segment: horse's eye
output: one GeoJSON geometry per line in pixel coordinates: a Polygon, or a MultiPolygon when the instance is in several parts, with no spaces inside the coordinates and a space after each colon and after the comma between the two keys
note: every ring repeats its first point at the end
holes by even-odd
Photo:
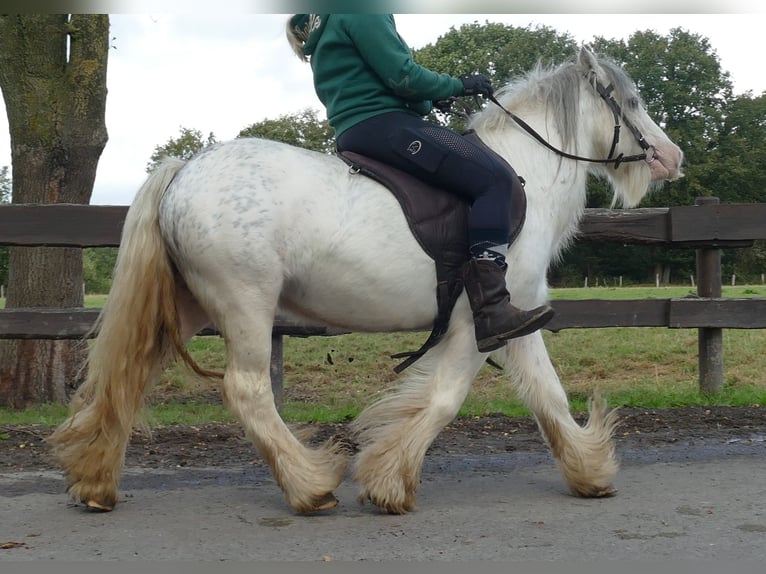
{"type": "Polygon", "coordinates": [[[636,97],[633,97],[629,98],[628,103],[629,108],[634,110],[640,107],[640,100],[636,97]]]}

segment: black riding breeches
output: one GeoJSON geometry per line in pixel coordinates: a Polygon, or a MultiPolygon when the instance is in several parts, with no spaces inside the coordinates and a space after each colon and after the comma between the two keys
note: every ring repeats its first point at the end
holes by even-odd
{"type": "Polygon", "coordinates": [[[342,133],[337,140],[338,151],[352,151],[394,166],[418,178],[467,200],[471,205],[468,221],[468,238],[470,247],[508,244],[510,234],[511,196],[514,185],[519,186],[520,182],[511,168],[495,155],[452,130],[424,120],[418,116],[402,112],[389,112],[363,121],[342,133]]]}

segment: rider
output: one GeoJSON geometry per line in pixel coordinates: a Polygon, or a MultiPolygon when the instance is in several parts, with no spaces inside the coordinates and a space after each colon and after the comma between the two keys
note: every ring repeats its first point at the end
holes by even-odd
{"type": "Polygon", "coordinates": [[[520,310],[511,304],[505,281],[506,257],[510,235],[511,190],[519,178],[504,161],[450,129],[425,120],[435,101],[461,95],[491,95],[491,80],[483,74],[472,74],[458,78],[434,72],[415,63],[410,50],[397,32],[392,14],[295,14],[287,22],[287,38],[298,57],[311,65],[316,94],[326,108],[328,121],[335,131],[338,151],[352,151],[391,165],[471,202],[468,221],[469,259],[462,269],[463,282],[472,308],[478,349],[482,352],[489,352],[503,346],[506,340],[528,334],[541,328],[553,315],[552,307],[545,305],[529,310],[520,310]]]}

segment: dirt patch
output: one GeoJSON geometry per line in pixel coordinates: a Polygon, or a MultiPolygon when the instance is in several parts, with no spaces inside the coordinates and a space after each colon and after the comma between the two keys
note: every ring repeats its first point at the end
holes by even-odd
{"type": "MultiPolygon", "coordinates": [[[[662,447],[676,443],[703,441],[724,442],[753,439],[766,440],[766,407],[699,407],[657,410],[629,408],[620,409],[621,423],[616,435],[618,448],[662,447]]],[[[203,424],[205,425],[160,427],[153,430],[151,437],[136,432],[128,448],[126,466],[155,468],[238,466],[263,463],[237,424],[203,424]]],[[[429,454],[484,455],[512,452],[539,452],[547,449],[532,417],[491,416],[458,418],[445,428],[429,450],[429,454]]],[[[37,470],[55,468],[45,439],[53,429],[43,426],[0,425],[0,472],[37,470]]],[[[329,439],[345,443],[352,451],[356,448],[346,423],[304,425],[314,433],[312,442],[317,443],[329,439]]],[[[585,422],[582,415],[577,422],[585,422]]]]}

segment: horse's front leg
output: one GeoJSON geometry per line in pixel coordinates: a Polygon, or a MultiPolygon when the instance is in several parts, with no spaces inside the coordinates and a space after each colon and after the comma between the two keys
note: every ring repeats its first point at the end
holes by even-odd
{"type": "Polygon", "coordinates": [[[567,397],[546,349],[542,334],[538,331],[531,335],[509,341],[505,348],[496,352],[501,357],[505,354],[505,371],[510,374],[519,396],[535,416],[539,427],[549,445],[568,486],[574,494],[585,497],[605,497],[615,493],[612,483],[618,469],[612,435],[617,424],[616,411],[608,412],[605,402],[598,395],[591,400],[589,420],[585,426],[580,426],[571,416],[567,397]]]}
{"type": "Polygon", "coordinates": [[[408,370],[398,388],[366,409],[353,423],[360,447],[355,460],[353,478],[361,485],[360,501],[368,500],[386,512],[400,515],[414,509],[424,457],[428,448],[439,433],[457,414],[486,355],[478,353],[473,332],[473,325],[466,298],[462,298],[455,309],[449,330],[442,341],[408,370]]]}

